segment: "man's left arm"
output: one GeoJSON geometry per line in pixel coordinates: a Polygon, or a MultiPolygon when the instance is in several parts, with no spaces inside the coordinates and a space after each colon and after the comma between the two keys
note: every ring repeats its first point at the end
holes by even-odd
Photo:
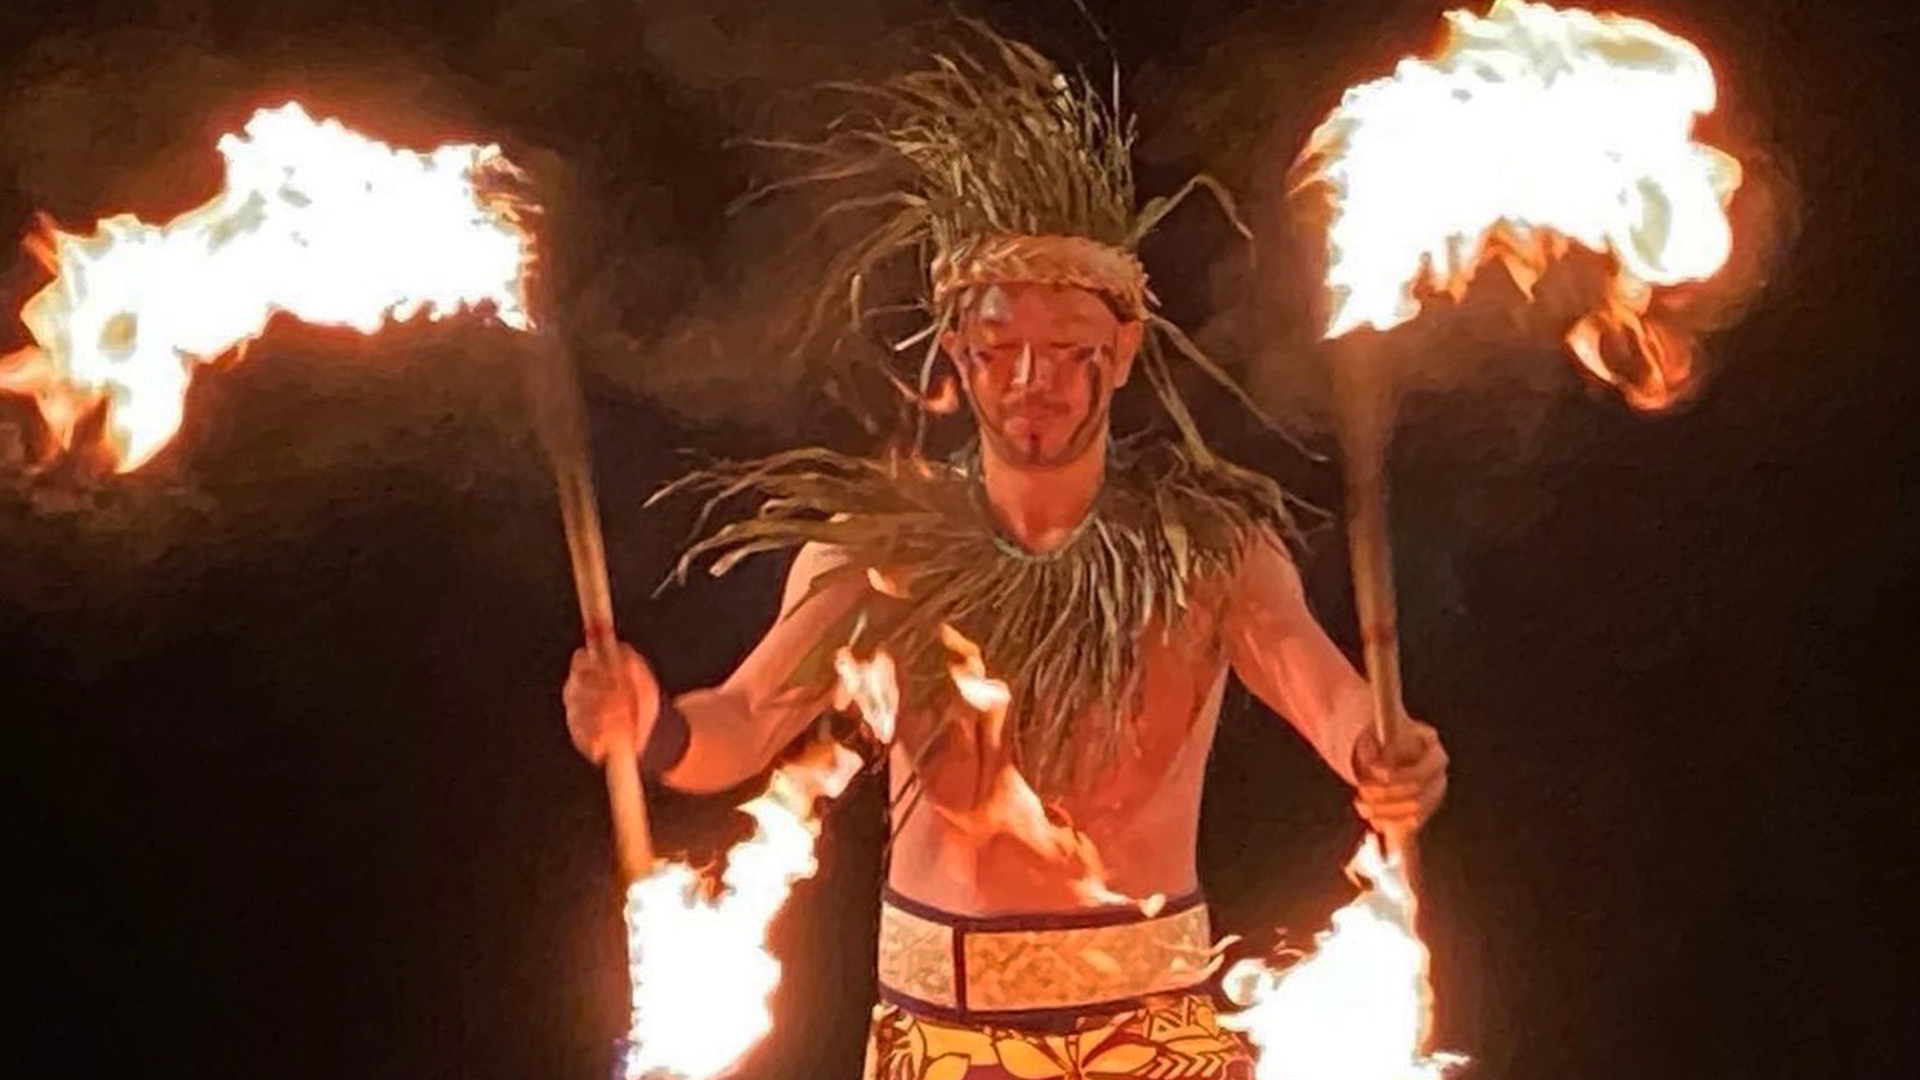
{"type": "Polygon", "coordinates": [[[1278,537],[1264,530],[1250,540],[1225,597],[1221,634],[1234,672],[1251,692],[1300,731],[1332,769],[1357,790],[1356,808],[1374,827],[1406,831],[1425,821],[1445,795],[1447,758],[1433,727],[1409,720],[1401,744],[1384,753],[1374,735],[1371,690],[1308,609],[1300,576],[1278,537]]]}

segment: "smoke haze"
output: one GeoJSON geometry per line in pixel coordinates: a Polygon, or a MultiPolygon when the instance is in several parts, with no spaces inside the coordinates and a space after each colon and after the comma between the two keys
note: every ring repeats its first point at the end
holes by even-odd
{"type": "MultiPolygon", "coordinates": [[[[1914,11],[1892,0],[1832,16],[1793,5],[1711,0],[1632,8],[1705,45],[1722,78],[1724,139],[1750,163],[1737,290],[1699,309],[1711,381],[1681,415],[1644,418],[1581,380],[1550,327],[1514,321],[1495,295],[1435,331],[1394,448],[1394,526],[1410,707],[1446,733],[1457,782],[1425,843],[1442,1043],[1471,1051],[1486,1079],[1912,1074],[1895,920],[1912,871],[1885,843],[1911,798],[1915,530],[1911,263],[1914,11]]],[[[599,781],[566,744],[557,690],[580,633],[550,484],[527,432],[511,342],[458,321],[360,337],[277,323],[251,355],[196,378],[185,431],[146,471],[105,484],[21,479],[36,436],[24,412],[0,401],[0,719],[18,840],[8,851],[25,909],[15,957],[29,990],[16,1068],[53,1075],[603,1077],[621,1021],[622,961],[599,781]]],[[[830,243],[805,192],[728,213],[734,199],[789,165],[741,139],[812,132],[840,106],[817,82],[899,71],[952,17],[936,0],[23,0],[0,7],[0,244],[26,236],[37,210],[74,229],[119,210],[160,221],[204,200],[219,180],[214,137],[289,96],[391,142],[498,141],[547,182],[556,303],[585,372],[620,627],[676,689],[722,679],[771,619],[782,567],[771,560],[652,599],[691,521],[688,507],[641,513],[643,496],[700,457],[759,454],[810,437],[866,445],[792,360],[786,329],[830,243]]],[[[1164,307],[1315,447],[1328,451],[1309,228],[1282,196],[1292,155],[1347,85],[1430,43],[1439,4],[1088,0],[1111,51],[1070,1],[982,0],[962,6],[1100,80],[1115,57],[1140,124],[1140,188],[1151,196],[1205,170],[1234,190],[1257,238],[1250,248],[1200,199],[1176,213],[1144,247],[1164,307]]],[[[1337,870],[1355,835],[1345,793],[1281,722],[1234,696],[1210,768],[1199,869],[1226,931],[1306,934],[1344,897],[1337,870]]],[[[774,1039],[741,1075],[752,1080],[854,1076],[871,990],[879,794],[864,788],[831,821],[823,871],[774,931],[787,971],[774,1039]]],[[[1323,506],[1338,505],[1337,479],[1189,378],[1209,438],[1323,506]]],[[[711,852],[738,828],[723,803],[653,793],[662,850],[711,852]]],[[[1342,548],[1332,532],[1301,559],[1314,610],[1351,645],[1342,548]]],[[[10,314],[44,279],[28,260],[0,257],[0,302],[10,314]]],[[[23,344],[9,313],[0,354],[23,344]]]]}

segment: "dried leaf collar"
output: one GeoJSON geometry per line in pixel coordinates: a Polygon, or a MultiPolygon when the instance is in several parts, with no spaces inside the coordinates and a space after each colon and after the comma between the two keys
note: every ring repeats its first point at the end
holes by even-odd
{"type": "Polygon", "coordinates": [[[1197,462],[1177,443],[1116,446],[1104,490],[1071,539],[1049,553],[1030,552],[1006,538],[982,503],[978,481],[963,464],[863,458],[812,448],[700,473],[669,488],[707,490],[710,515],[738,496],[758,501],[758,512],[721,527],[689,549],[676,573],[708,560],[717,576],[754,553],[820,543],[844,551],[850,563],[816,585],[816,592],[879,568],[894,585],[887,593],[869,587],[843,621],[829,628],[792,676],[797,685],[830,686],[834,651],[850,642],[863,655],[885,648],[899,665],[904,707],[944,709],[952,692],[942,626],[951,626],[979,646],[989,675],[1006,682],[1013,696],[1005,729],[1021,770],[1044,791],[1066,789],[1080,771],[1112,760],[1140,678],[1138,645],[1150,630],[1176,631],[1192,611],[1195,583],[1231,575],[1248,540],[1262,530],[1284,536],[1292,531],[1284,494],[1266,477],[1218,460],[1197,462]]]}

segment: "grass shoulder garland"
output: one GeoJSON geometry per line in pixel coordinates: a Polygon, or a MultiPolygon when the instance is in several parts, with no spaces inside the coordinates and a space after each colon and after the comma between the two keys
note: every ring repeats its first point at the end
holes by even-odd
{"type": "Polygon", "coordinates": [[[1198,460],[1177,440],[1115,445],[1106,482],[1089,516],[1065,545],[1043,555],[1024,550],[1001,533],[988,512],[971,458],[949,463],[851,456],[821,448],[796,449],[754,462],[722,465],[681,479],[654,498],[692,489],[709,495],[696,534],[732,499],[758,498],[757,512],[721,526],[690,546],[673,574],[678,581],[703,561],[717,577],[754,554],[818,543],[843,551],[849,562],[819,579],[807,599],[872,567],[886,575],[890,591],[867,586],[853,610],[826,631],[788,680],[797,689],[831,685],[835,652],[848,644],[862,657],[884,648],[898,667],[903,709],[933,708],[944,717],[965,711],[945,708],[953,694],[941,626],[950,626],[980,646],[988,674],[1007,683],[1012,695],[1005,731],[1018,767],[1044,795],[1071,788],[1083,769],[1112,761],[1140,679],[1138,646],[1147,633],[1176,631],[1193,608],[1196,582],[1231,576],[1246,545],[1263,529],[1286,539],[1295,535],[1287,498],[1272,479],[1218,459],[1198,460]]]}

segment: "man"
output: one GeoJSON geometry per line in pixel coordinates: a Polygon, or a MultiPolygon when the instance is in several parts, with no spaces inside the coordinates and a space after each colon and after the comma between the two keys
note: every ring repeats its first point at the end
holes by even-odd
{"type": "Polygon", "coordinates": [[[797,547],[777,622],[723,684],[665,698],[643,660],[629,649],[618,672],[578,654],[564,694],[574,742],[596,762],[614,731],[630,732],[654,781],[694,793],[725,790],[754,775],[831,703],[830,651],[849,642],[860,656],[884,649],[900,664],[903,704],[888,760],[894,820],[878,954],[880,992],[866,1074],[887,1080],[986,1080],[1047,1076],[1249,1076],[1245,1047],[1217,1026],[1206,984],[1212,940],[1194,866],[1202,777],[1229,671],[1301,733],[1335,772],[1355,787],[1360,815],[1388,835],[1416,830],[1445,794],[1446,757],[1432,728],[1414,721],[1403,745],[1383,749],[1373,740],[1368,687],[1310,614],[1285,544],[1286,506],[1272,482],[1213,457],[1172,387],[1158,335],[1202,361],[1185,337],[1153,313],[1144,271],[1130,248],[1166,207],[1134,212],[1124,129],[1087,88],[1064,79],[1036,53],[987,33],[993,56],[902,77],[858,145],[894,147],[868,163],[904,179],[908,217],[838,271],[868,275],[877,252],[931,248],[932,341],[963,389],[977,437],[956,459],[858,459],[812,449],[725,473],[720,480],[767,497],[759,514],[723,529],[688,555],[797,547]],[[1111,399],[1143,369],[1181,437],[1116,443],[1108,433],[1111,399]],[[1004,706],[969,696],[954,671],[967,663],[1009,690],[1004,706]]]}

